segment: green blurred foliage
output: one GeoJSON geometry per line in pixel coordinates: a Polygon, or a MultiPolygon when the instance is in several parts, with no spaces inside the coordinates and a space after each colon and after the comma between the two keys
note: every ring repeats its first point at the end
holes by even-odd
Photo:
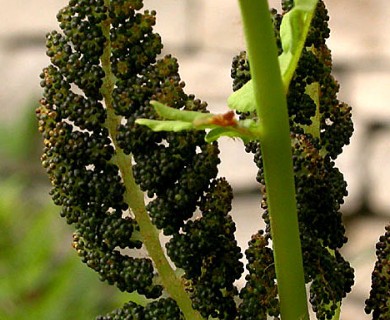
{"type": "MultiPolygon", "coordinates": [[[[4,122],[0,123],[0,160],[2,164],[5,161],[20,161],[25,160],[33,155],[39,155],[41,147],[39,146],[40,142],[40,137],[37,131],[37,122],[33,112],[38,104],[38,99],[32,98],[22,109],[27,111],[19,115],[21,116],[14,121],[4,122]]],[[[32,160],[39,164],[39,159],[34,157],[32,160]]]]}
{"type": "Polygon", "coordinates": [[[26,108],[30,112],[15,124],[0,124],[0,320],[46,319],[44,320],[91,319],[100,314],[104,314],[122,305],[130,297],[99,281],[98,275],[81,262],[76,253],[71,247],[71,231],[59,214],[59,208],[51,204],[48,194],[49,187],[45,181],[44,173],[40,166],[38,154],[42,145],[38,138],[34,116],[31,111],[35,108],[26,108]]]}

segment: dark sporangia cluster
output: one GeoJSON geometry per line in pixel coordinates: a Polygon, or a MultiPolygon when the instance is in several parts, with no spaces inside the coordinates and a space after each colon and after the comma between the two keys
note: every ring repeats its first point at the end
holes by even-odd
{"type": "Polygon", "coordinates": [[[187,280],[187,288],[193,301],[193,307],[200,311],[201,315],[206,318],[210,317],[221,319],[235,319],[236,311],[235,297],[237,290],[233,284],[235,280],[239,279],[243,271],[243,265],[239,260],[243,258],[234,236],[235,225],[228,213],[231,209],[231,201],[233,196],[232,189],[225,179],[218,179],[213,182],[205,195],[201,198],[199,208],[202,215],[195,220],[187,222],[180,233],[174,235],[167,245],[168,254],[176,266],[184,270],[187,280]]]}
{"type": "Polygon", "coordinates": [[[207,104],[184,92],[184,85],[178,73],[178,63],[172,56],[158,57],[162,48],[160,36],[153,32],[155,11],[141,11],[143,4],[141,0],[70,0],[68,5],[57,16],[61,30],[47,34],[47,53],[52,63],[41,73],[41,83],[44,93],[36,112],[44,142],[42,164],[49,176],[53,187],[51,194],[54,202],[61,207],[61,216],[75,227],[73,245],[83,262],[96,271],[101,279],[127,292],[137,292],[154,301],[144,306],[130,302],[121,309],[98,319],[182,319],[183,315],[177,304],[163,288],[153,261],[145,256],[140,224],[131,210],[126,196],[128,192],[119,163],[124,157],[136,183],[149,199],[146,209],[153,224],[171,238],[167,245],[167,251],[174,263],[183,270],[187,293],[192,298],[194,307],[203,315],[221,319],[234,319],[237,312],[234,297],[237,291],[233,284],[243,273],[240,250],[234,238],[235,225],[228,213],[231,208],[232,190],[224,179],[216,180],[219,150],[216,143],[208,144],[204,141],[204,132],[157,133],[134,123],[137,118],[158,118],[149,101],[156,100],[175,108],[206,112],[207,104]],[[141,254],[132,255],[130,250],[143,250],[141,254]],[[198,219],[194,216],[197,211],[202,215],[198,219]]]}
{"type": "Polygon", "coordinates": [[[366,301],[366,306],[365,310],[367,314],[372,313],[373,319],[378,320],[390,319],[390,224],[385,227],[385,234],[379,237],[379,241],[376,245],[376,255],[377,259],[372,276],[372,284],[369,298],[366,301]]]}
{"type": "Polygon", "coordinates": [[[108,315],[104,316],[97,317],[96,320],[153,320],[157,319],[162,320],[184,320],[184,319],[179,309],[174,300],[169,298],[165,299],[165,298],[150,303],[144,307],[132,302],[129,302],[124,305],[123,308],[115,310],[108,315]]]}
{"type": "Polygon", "coordinates": [[[269,243],[269,238],[265,236],[263,231],[259,231],[257,234],[253,235],[245,254],[248,261],[247,265],[248,275],[245,276],[246,283],[245,287],[240,291],[240,297],[242,300],[238,319],[243,320],[249,319],[258,320],[266,320],[268,315],[277,320],[279,315],[279,302],[277,296],[277,287],[275,279],[276,277],[274,265],[273,251],[268,247],[269,243]]]}
{"type": "Polygon", "coordinates": [[[247,58],[247,55],[245,51],[243,51],[233,58],[231,72],[231,76],[233,80],[233,91],[237,91],[238,90],[247,82],[251,79],[250,71],[249,66],[249,62],[247,58]]]}
{"type": "Polygon", "coordinates": [[[106,281],[111,285],[115,284],[122,291],[132,292],[136,291],[140,294],[142,294],[149,298],[155,298],[160,296],[162,291],[161,286],[153,285],[154,271],[152,261],[144,258],[134,258],[122,254],[117,250],[102,250],[92,242],[87,242],[76,232],[73,238],[74,243],[73,245],[83,262],[87,264],[91,268],[98,272],[102,281],[106,281]]]}
{"type": "MultiPolygon", "coordinates": [[[[329,35],[327,11],[323,2],[319,1],[299,63],[289,88],[287,99],[291,131],[291,141],[298,209],[306,282],[310,284],[310,300],[318,319],[331,319],[338,304],[351,289],[354,281],[353,270],[340,254],[339,250],[347,240],[345,234],[340,208],[347,193],[347,186],[342,174],[337,168],[333,160],[340,154],[344,145],[348,144],[353,131],[350,107],[337,99],[339,86],[331,74],[332,65],[330,52],[325,43],[329,35]]],[[[247,152],[254,153],[254,161],[259,169],[257,179],[263,187],[263,197],[262,206],[264,210],[263,217],[267,225],[264,236],[271,239],[267,199],[260,143],[252,142],[246,145],[247,152]]],[[[234,80],[234,89],[238,89],[250,79],[249,67],[245,53],[240,53],[233,61],[232,76],[234,80]]],[[[280,18],[273,10],[271,14],[274,18],[276,35],[280,26],[280,18]]],[[[293,7],[294,1],[283,1],[284,14],[293,7]]],[[[242,118],[256,116],[249,114],[241,114],[242,118]]],[[[269,268],[274,268],[270,262],[269,268]]]]}

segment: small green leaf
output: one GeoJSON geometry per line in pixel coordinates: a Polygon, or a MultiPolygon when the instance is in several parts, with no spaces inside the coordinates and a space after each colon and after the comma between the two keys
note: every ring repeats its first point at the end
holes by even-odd
{"type": "Polygon", "coordinates": [[[185,130],[190,130],[194,129],[193,123],[189,122],[172,120],[161,120],[141,119],[137,119],[135,122],[140,125],[144,125],[148,127],[154,131],[170,131],[177,132],[185,130]]]}
{"type": "Polygon", "coordinates": [[[255,111],[255,100],[253,87],[252,80],[249,80],[245,85],[238,90],[232,93],[228,98],[227,103],[229,108],[240,112],[251,112],[255,111]]]}
{"type": "Polygon", "coordinates": [[[205,138],[206,142],[211,142],[216,140],[223,136],[234,138],[240,138],[245,143],[246,143],[252,140],[257,140],[261,139],[261,126],[255,120],[251,119],[247,119],[245,120],[239,121],[237,126],[219,127],[214,128],[208,132],[205,138]]]}
{"type": "Polygon", "coordinates": [[[186,122],[193,122],[196,120],[202,119],[206,119],[212,117],[213,115],[209,113],[202,113],[202,112],[182,110],[170,107],[163,104],[157,101],[151,101],[150,104],[154,107],[156,111],[163,119],[170,120],[176,120],[186,122]]]}
{"type": "Polygon", "coordinates": [[[164,131],[177,132],[187,130],[199,130],[212,129],[206,134],[205,141],[210,142],[217,140],[219,137],[224,136],[235,138],[239,138],[246,142],[260,138],[260,127],[256,120],[252,119],[249,119],[238,121],[231,117],[235,114],[231,111],[222,115],[207,113],[208,114],[197,112],[174,109],[156,101],[152,101],[151,104],[155,107],[158,114],[162,117],[169,120],[140,119],[136,119],[135,123],[149,127],[152,131],[164,131]]]}
{"type": "Polygon", "coordinates": [[[241,129],[241,130],[245,129],[251,132],[254,136],[260,135],[261,129],[261,123],[259,123],[254,119],[245,119],[239,121],[239,126],[241,129]]]}
{"type": "MultiPolygon", "coordinates": [[[[279,64],[282,78],[285,90],[287,92],[292,78],[294,74],[305,43],[310,26],[318,1],[319,0],[295,0],[295,6],[283,17],[280,29],[280,33],[283,51],[279,58],[279,64]]],[[[228,97],[227,102],[229,108],[241,112],[252,112],[256,110],[253,85],[251,80],[238,90],[234,92],[228,97]]]]}
{"type": "Polygon", "coordinates": [[[296,0],[293,8],[283,17],[280,28],[280,35],[282,44],[283,52],[279,57],[280,69],[286,93],[293,76],[303,49],[315,10],[317,6],[318,0],[296,0]]]}
{"type": "Polygon", "coordinates": [[[220,137],[225,136],[233,138],[238,137],[238,138],[242,138],[240,133],[236,131],[231,130],[231,128],[227,127],[217,127],[219,128],[215,128],[209,131],[205,137],[206,142],[210,142],[208,143],[215,141],[220,138],[220,137]]]}
{"type": "Polygon", "coordinates": [[[163,104],[157,101],[151,101],[150,103],[155,109],[159,116],[165,120],[141,119],[137,119],[135,122],[140,125],[144,125],[148,127],[154,131],[170,131],[177,132],[185,130],[201,130],[210,127],[203,125],[208,121],[204,121],[214,116],[212,114],[193,111],[182,110],[170,107],[163,104]]]}

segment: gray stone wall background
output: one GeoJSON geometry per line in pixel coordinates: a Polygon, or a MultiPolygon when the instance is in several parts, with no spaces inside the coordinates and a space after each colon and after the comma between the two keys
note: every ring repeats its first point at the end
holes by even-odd
{"type": "MultiPolygon", "coordinates": [[[[330,12],[332,35],[328,43],[333,52],[335,75],[341,84],[340,97],[354,107],[355,134],[350,144],[337,162],[349,183],[349,196],[343,209],[349,218],[348,231],[350,241],[345,250],[346,255],[357,270],[356,283],[353,292],[345,302],[342,318],[346,320],[369,319],[362,310],[362,303],[368,294],[371,270],[374,262],[374,244],[390,218],[390,160],[390,18],[390,2],[383,0],[328,0],[327,4],[330,12]]],[[[206,100],[214,111],[224,111],[226,100],[231,91],[230,66],[232,56],[244,48],[237,0],[145,0],[145,7],[158,10],[157,31],[162,35],[165,46],[164,50],[178,57],[181,68],[182,79],[187,83],[187,90],[206,100]]],[[[47,31],[56,28],[56,12],[66,4],[66,0],[0,0],[0,117],[0,121],[13,122],[40,96],[39,72],[49,62],[45,55],[44,36],[47,31]]],[[[222,156],[221,175],[227,176],[237,193],[234,214],[238,222],[238,234],[241,244],[245,245],[249,234],[259,228],[248,218],[258,212],[259,200],[248,192],[257,190],[255,179],[255,169],[250,156],[244,152],[240,142],[225,139],[221,142],[222,156]]],[[[277,0],[272,0],[270,5],[278,7],[277,0]]]]}

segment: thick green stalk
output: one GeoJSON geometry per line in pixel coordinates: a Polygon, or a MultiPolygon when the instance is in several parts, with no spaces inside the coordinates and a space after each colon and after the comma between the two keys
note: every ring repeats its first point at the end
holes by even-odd
{"type": "Polygon", "coordinates": [[[282,320],[291,320],[309,319],[299,232],[296,204],[290,133],[285,93],[281,77],[273,28],[270,16],[267,0],[240,0],[240,5],[247,45],[251,73],[255,95],[256,110],[262,127],[261,147],[264,164],[265,180],[267,195],[267,202],[270,214],[275,263],[282,320]]]}
{"type": "MultiPolygon", "coordinates": [[[[118,126],[121,122],[121,117],[117,116],[113,108],[112,94],[114,89],[115,79],[112,73],[110,59],[111,53],[110,32],[110,23],[108,19],[103,26],[103,32],[107,40],[103,54],[101,58],[102,65],[105,75],[101,91],[103,96],[107,111],[107,116],[106,125],[109,131],[116,152],[114,160],[120,171],[121,176],[126,189],[124,198],[136,220],[140,228],[140,234],[145,247],[156,268],[162,284],[167,292],[177,303],[185,318],[189,320],[199,320],[203,319],[199,313],[192,308],[192,302],[185,290],[183,283],[172,268],[168,261],[161,244],[158,231],[151,221],[145,206],[144,195],[135,181],[132,168],[132,155],[126,155],[118,145],[116,139],[118,132],[118,126]]],[[[105,0],[106,5],[109,5],[110,0],[105,0]]]]}

